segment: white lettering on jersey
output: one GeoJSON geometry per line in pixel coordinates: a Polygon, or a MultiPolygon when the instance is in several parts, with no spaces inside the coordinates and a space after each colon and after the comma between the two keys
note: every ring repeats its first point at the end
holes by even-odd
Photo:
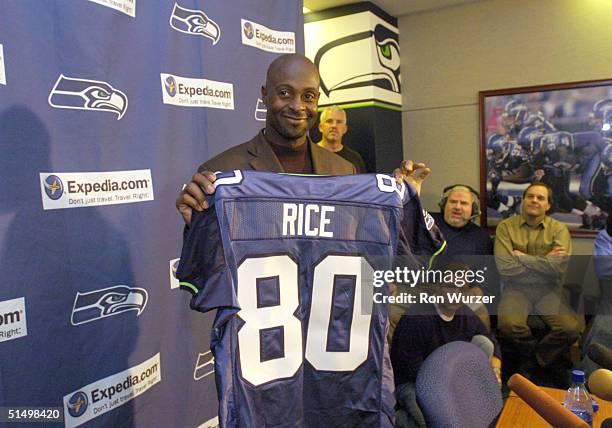
{"type": "Polygon", "coordinates": [[[325,228],[331,224],[331,213],[335,211],[335,207],[315,204],[303,204],[283,203],[283,219],[282,236],[292,236],[325,237],[333,238],[333,232],[325,228]],[[318,212],[318,222],[316,221],[317,215],[318,212]]]}

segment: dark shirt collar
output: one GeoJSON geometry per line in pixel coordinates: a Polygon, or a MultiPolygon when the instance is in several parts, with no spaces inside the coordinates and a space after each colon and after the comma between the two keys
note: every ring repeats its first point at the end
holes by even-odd
{"type": "Polygon", "coordinates": [[[266,139],[264,130],[261,135],[272,150],[283,168],[284,172],[293,173],[301,173],[310,174],[314,173],[312,157],[310,151],[311,141],[308,134],[304,143],[298,146],[292,147],[288,145],[280,144],[272,142],[266,139]]]}

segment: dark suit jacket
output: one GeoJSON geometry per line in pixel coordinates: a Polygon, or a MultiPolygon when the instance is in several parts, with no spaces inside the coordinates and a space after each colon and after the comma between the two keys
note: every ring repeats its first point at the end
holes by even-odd
{"type": "MultiPolygon", "coordinates": [[[[274,172],[284,172],[278,159],[264,137],[261,131],[254,138],[247,142],[229,149],[200,165],[197,171],[229,171],[238,169],[274,172]]],[[[327,150],[316,145],[309,140],[309,144],[313,167],[315,174],[330,175],[347,175],[356,173],[354,165],[342,158],[327,150]]]]}

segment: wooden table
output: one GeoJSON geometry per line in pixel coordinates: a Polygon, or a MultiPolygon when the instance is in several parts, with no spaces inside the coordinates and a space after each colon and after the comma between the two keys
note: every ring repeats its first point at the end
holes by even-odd
{"type": "MultiPolygon", "coordinates": [[[[548,423],[512,391],[504,406],[496,426],[497,428],[524,427],[534,428],[539,427],[551,427],[548,423]]],[[[594,397],[601,407],[598,412],[594,414],[593,425],[594,428],[599,428],[602,422],[607,418],[612,417],[612,402],[601,399],[597,397],[594,397]]],[[[545,387],[541,387],[542,390],[560,402],[563,402],[565,391],[558,389],[545,387]]]]}

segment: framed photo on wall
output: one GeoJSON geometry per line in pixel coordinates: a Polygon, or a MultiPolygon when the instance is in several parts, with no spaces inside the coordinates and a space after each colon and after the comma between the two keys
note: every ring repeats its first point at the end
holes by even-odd
{"type": "Polygon", "coordinates": [[[523,192],[530,182],[541,181],[553,188],[553,206],[549,214],[567,225],[573,235],[594,236],[606,223],[607,216],[612,207],[612,80],[592,81],[484,91],[479,92],[481,155],[481,193],[482,213],[481,224],[493,227],[501,220],[520,212],[523,192]]]}

